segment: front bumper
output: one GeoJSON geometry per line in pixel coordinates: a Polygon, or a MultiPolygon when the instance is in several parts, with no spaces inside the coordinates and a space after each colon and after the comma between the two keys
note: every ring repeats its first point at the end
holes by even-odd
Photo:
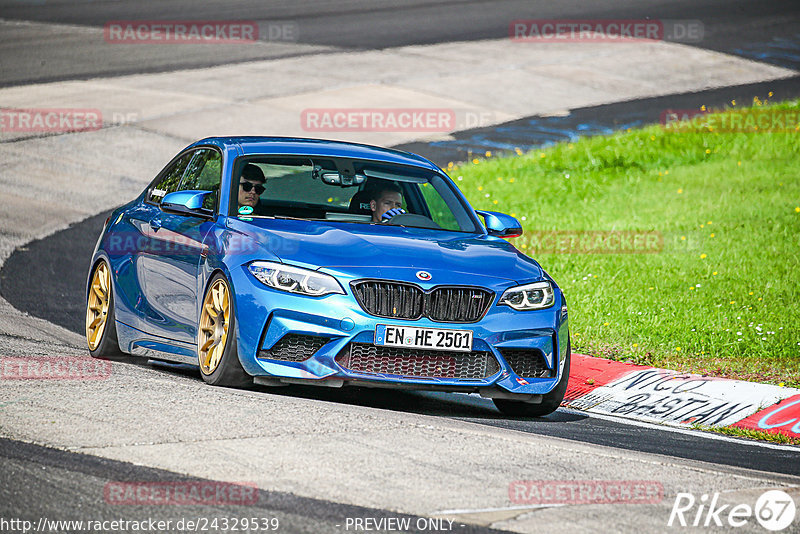
{"type": "Polygon", "coordinates": [[[347,294],[314,298],[274,290],[266,287],[242,269],[231,274],[235,291],[239,355],[243,368],[262,383],[297,382],[329,386],[354,385],[449,391],[475,391],[485,393],[490,389],[521,396],[546,394],[559,383],[566,354],[568,332],[566,312],[562,312],[562,295],[557,289],[555,305],[545,310],[518,312],[506,306],[497,306],[498,291],[486,315],[477,323],[438,323],[425,318],[416,320],[390,319],[369,315],[360,307],[347,284],[342,284],[347,294]],[[392,352],[388,357],[383,347],[365,352],[378,354],[372,366],[356,365],[349,358],[352,347],[374,348],[376,326],[382,324],[473,331],[473,349],[471,354],[436,351],[405,351],[392,352]],[[461,367],[465,357],[476,358],[476,353],[485,353],[488,362],[482,373],[470,372],[468,377],[452,370],[461,367]],[[301,358],[294,356],[276,356],[281,343],[303,339],[308,353],[301,358]],[[523,365],[526,354],[541,359],[542,366],[523,365]],[[534,366],[542,376],[523,376],[534,366]],[[414,372],[412,369],[426,368],[424,373],[414,372]]]}

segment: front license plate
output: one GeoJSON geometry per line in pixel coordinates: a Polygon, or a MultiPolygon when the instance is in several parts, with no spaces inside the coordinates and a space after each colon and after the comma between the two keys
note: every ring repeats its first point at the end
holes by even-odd
{"type": "Polygon", "coordinates": [[[397,347],[470,352],[472,348],[473,332],[469,330],[438,329],[388,325],[377,325],[375,335],[375,345],[392,346],[397,347]]]}

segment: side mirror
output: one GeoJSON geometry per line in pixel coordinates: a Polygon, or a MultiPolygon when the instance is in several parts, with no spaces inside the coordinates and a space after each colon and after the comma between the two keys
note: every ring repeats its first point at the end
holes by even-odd
{"type": "Polygon", "coordinates": [[[186,190],[169,193],[162,199],[160,207],[163,212],[207,218],[213,217],[213,211],[203,207],[204,202],[208,196],[215,194],[213,191],[193,190],[186,190]]]}
{"type": "Polygon", "coordinates": [[[509,215],[502,213],[489,211],[477,210],[475,211],[484,218],[485,223],[487,230],[490,235],[506,238],[522,236],[523,231],[520,222],[515,218],[509,215]]]}

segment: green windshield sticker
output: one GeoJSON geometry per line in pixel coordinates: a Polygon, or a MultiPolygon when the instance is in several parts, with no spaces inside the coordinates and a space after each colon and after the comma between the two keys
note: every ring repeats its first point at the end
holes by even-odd
{"type": "Polygon", "coordinates": [[[241,215],[249,215],[253,213],[254,209],[253,207],[245,205],[246,206],[242,206],[238,209],[238,213],[241,215]]]}

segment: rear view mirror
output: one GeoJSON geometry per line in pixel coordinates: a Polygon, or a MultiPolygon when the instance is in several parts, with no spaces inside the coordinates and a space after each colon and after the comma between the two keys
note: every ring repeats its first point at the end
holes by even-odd
{"type": "Polygon", "coordinates": [[[319,177],[325,184],[332,185],[337,185],[341,187],[347,187],[355,185],[359,185],[365,182],[367,176],[356,174],[345,174],[335,171],[324,171],[319,168],[315,168],[314,173],[314,177],[319,177]]]}

